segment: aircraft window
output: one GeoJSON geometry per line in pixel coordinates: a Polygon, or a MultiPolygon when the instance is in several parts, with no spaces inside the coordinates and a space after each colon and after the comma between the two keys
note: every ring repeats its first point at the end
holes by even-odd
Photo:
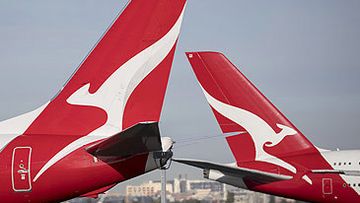
{"type": "Polygon", "coordinates": [[[346,165],[346,162],[344,162],[344,165],[346,165]]]}
{"type": "Polygon", "coordinates": [[[338,165],[339,165],[340,167],[341,163],[340,161],[338,165]]]}
{"type": "Polygon", "coordinates": [[[359,182],[358,187],[360,187],[360,183],[359,182]]]}
{"type": "Polygon", "coordinates": [[[351,162],[349,162],[349,165],[351,165],[351,162]]]}
{"type": "Polygon", "coordinates": [[[336,163],[333,164],[336,166],[336,163]]]}
{"type": "Polygon", "coordinates": [[[354,187],[356,187],[356,184],[353,184],[354,187]]]}

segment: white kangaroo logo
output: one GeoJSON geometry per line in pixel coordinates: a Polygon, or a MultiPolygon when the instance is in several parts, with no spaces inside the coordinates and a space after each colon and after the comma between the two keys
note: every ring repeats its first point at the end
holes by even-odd
{"type": "Polygon", "coordinates": [[[87,144],[103,139],[107,138],[123,130],[123,113],[126,104],[131,94],[134,90],[166,57],[168,55],[175,44],[179,36],[181,23],[183,18],[184,10],[183,10],[177,21],[169,31],[159,40],[136,55],[121,66],[106,80],[96,92],[92,94],[89,92],[90,84],[86,84],[71,95],[67,100],[68,103],[74,105],[99,107],[107,113],[107,120],[105,124],[89,134],[74,141],[61,150],[42,167],[33,180],[35,182],[44,172],[58,161],[77,149],[87,144]]]}
{"type": "Polygon", "coordinates": [[[224,116],[238,124],[244,128],[249,133],[252,138],[255,145],[255,149],[256,153],[255,160],[260,161],[266,162],[280,166],[285,168],[294,173],[296,173],[296,168],[290,164],[276,157],[271,155],[264,151],[264,145],[268,147],[272,147],[278,145],[285,137],[297,134],[297,131],[289,127],[284,125],[278,124],[277,125],[281,130],[278,134],[262,119],[258,116],[250,112],[243,109],[226,104],[214,98],[203,89],[205,95],[210,105],[218,112],[224,116]]]}

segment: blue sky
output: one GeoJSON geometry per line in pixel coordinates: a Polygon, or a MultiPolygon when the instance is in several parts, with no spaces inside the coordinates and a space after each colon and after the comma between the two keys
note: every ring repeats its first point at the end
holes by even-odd
{"type": "MultiPolygon", "coordinates": [[[[339,1],[334,0],[298,1],[276,0],[272,1],[218,0],[190,0],[188,4],[163,110],[161,125],[162,134],[179,140],[175,153],[175,157],[186,157],[210,160],[220,162],[228,162],[233,160],[224,138],[204,140],[193,145],[185,146],[180,139],[195,139],[203,136],[220,134],[219,128],[202,94],[184,54],[185,51],[212,50],[224,52],[253,83],[317,146],[330,149],[352,149],[359,148],[360,138],[360,15],[360,1],[355,0],[339,1]]],[[[0,116],[1,120],[32,110],[52,98],[75,69],[125,4],[124,0],[97,1],[93,0],[32,1],[20,0],[0,0],[0,116]]],[[[188,173],[190,177],[201,177],[201,171],[174,164],[168,176],[174,176],[181,172],[188,173]]],[[[159,177],[159,172],[154,172],[131,181],[138,182],[159,177]]]]}

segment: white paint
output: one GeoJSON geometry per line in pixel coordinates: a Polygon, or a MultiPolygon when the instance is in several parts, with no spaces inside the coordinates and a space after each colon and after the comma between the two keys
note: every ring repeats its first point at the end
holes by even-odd
{"type": "Polygon", "coordinates": [[[305,175],[301,177],[303,178],[302,179],[306,181],[308,184],[312,185],[313,183],[311,179],[306,175],[305,175]]]}
{"type": "Polygon", "coordinates": [[[24,134],[25,132],[39,115],[43,112],[44,109],[48,106],[49,102],[34,111],[12,118],[1,122],[0,123],[0,152],[14,139],[19,136],[24,134]]]}
{"type": "MultiPolygon", "coordinates": [[[[353,171],[360,171],[360,150],[345,150],[341,151],[330,151],[322,152],[321,154],[326,161],[331,165],[334,170],[353,171]],[[333,164],[336,163],[336,165],[333,164]],[[341,163],[341,165],[338,164],[341,163]],[[343,164],[346,163],[346,165],[343,164]],[[351,163],[350,165],[348,164],[351,163]]],[[[360,187],[356,186],[357,187],[353,187],[353,184],[357,184],[356,185],[360,183],[360,176],[354,175],[340,175],[340,176],[347,184],[351,184],[351,188],[359,195],[360,195],[360,187]]]]}
{"type": "Polygon", "coordinates": [[[67,100],[68,103],[73,105],[90,106],[101,108],[106,112],[108,117],[106,123],[86,136],[80,138],[64,148],[53,157],[42,167],[33,180],[34,182],[49,168],[54,164],[75,150],[87,144],[109,137],[122,131],[123,115],[127,101],[133,91],[147,75],[161,63],[169,53],[175,44],[180,32],[181,23],[183,18],[184,10],[183,10],[177,21],[167,34],[154,44],[142,51],[128,61],[116,70],[102,85],[94,94],[89,93],[90,84],[86,84],[70,96],[67,100]]]}
{"type": "Polygon", "coordinates": [[[316,146],[315,147],[320,153],[325,152],[329,152],[330,150],[320,148],[316,146]]]}
{"type": "Polygon", "coordinates": [[[296,168],[290,164],[278,158],[267,153],[263,150],[264,145],[270,147],[276,146],[278,144],[287,136],[294,135],[298,133],[293,129],[284,125],[278,124],[276,125],[282,129],[278,134],[262,119],[258,116],[250,112],[243,109],[226,104],[216,99],[209,94],[203,89],[203,91],[210,105],[218,112],[229,119],[243,127],[249,133],[252,138],[255,145],[255,161],[261,161],[266,162],[280,166],[287,169],[292,172],[296,174],[296,168]]]}
{"type": "Polygon", "coordinates": [[[173,146],[174,142],[170,137],[161,137],[162,151],[165,152],[169,151],[173,146]]]}
{"type": "Polygon", "coordinates": [[[31,160],[32,148],[30,147],[17,147],[13,149],[12,158],[11,173],[12,187],[15,192],[27,192],[31,191],[32,187],[31,180],[31,160]],[[21,170],[25,170],[28,181],[28,188],[20,189],[15,188],[15,175],[22,175],[18,173],[14,174],[15,169],[15,163],[14,163],[16,151],[19,149],[29,149],[28,158],[27,156],[28,160],[27,166],[29,167],[26,169],[22,169],[18,167],[20,166],[16,166],[18,168],[17,172],[21,170]]]}

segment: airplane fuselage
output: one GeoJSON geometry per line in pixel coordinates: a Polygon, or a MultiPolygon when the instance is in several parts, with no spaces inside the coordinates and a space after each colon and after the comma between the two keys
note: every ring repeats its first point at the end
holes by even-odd
{"type": "Polygon", "coordinates": [[[82,147],[71,153],[44,172],[38,179],[34,179],[41,169],[57,151],[62,143],[70,142],[71,138],[65,136],[43,135],[21,135],[12,141],[4,148],[0,151],[0,198],[2,202],[57,202],[83,195],[88,196],[97,195],[97,193],[104,192],[115,184],[157,168],[153,159],[152,153],[135,156],[124,161],[112,163],[106,163],[89,154],[85,149],[87,146],[82,147]]]}
{"type": "MultiPolygon", "coordinates": [[[[255,191],[306,201],[317,202],[360,202],[360,150],[346,150],[342,151],[325,151],[321,152],[322,157],[324,158],[333,169],[322,170],[321,168],[317,169],[306,169],[305,167],[297,166],[297,168],[302,168],[302,170],[298,170],[296,174],[290,180],[276,181],[268,183],[263,183],[250,180],[245,177],[241,178],[220,172],[220,171],[213,170],[208,171],[207,178],[229,184],[238,187],[255,191]],[[305,174],[308,178],[304,179],[305,174]]],[[[303,159],[311,162],[312,161],[316,160],[317,155],[309,154],[291,158],[294,160],[299,159],[303,159]]],[[[275,165],[274,168],[268,170],[276,173],[277,168],[275,165]]],[[[245,163],[249,166],[252,163],[245,163]]],[[[236,163],[230,165],[236,165],[236,163]]]]}

